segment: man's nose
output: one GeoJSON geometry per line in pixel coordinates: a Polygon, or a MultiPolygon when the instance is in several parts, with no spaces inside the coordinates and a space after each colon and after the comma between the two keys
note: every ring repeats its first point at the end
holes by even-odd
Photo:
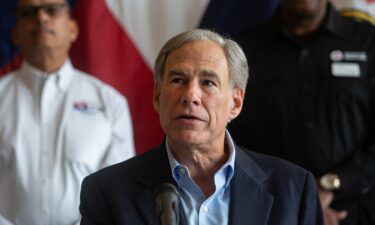
{"type": "Polygon", "coordinates": [[[43,8],[39,8],[36,14],[36,17],[38,21],[44,21],[50,18],[50,16],[43,8]]]}
{"type": "Polygon", "coordinates": [[[182,104],[189,105],[191,104],[196,105],[200,105],[201,101],[201,90],[199,84],[195,83],[196,82],[192,82],[185,86],[185,87],[182,94],[181,99],[182,104]]]}

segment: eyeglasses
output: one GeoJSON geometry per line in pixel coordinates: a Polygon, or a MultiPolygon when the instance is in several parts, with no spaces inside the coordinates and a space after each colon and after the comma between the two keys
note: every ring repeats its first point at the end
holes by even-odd
{"type": "Polygon", "coordinates": [[[56,17],[60,15],[63,10],[64,9],[68,7],[68,3],[61,3],[59,4],[48,4],[36,6],[20,6],[16,8],[16,15],[18,18],[25,19],[31,19],[36,17],[39,12],[39,10],[43,10],[46,13],[51,17],[56,17]]]}

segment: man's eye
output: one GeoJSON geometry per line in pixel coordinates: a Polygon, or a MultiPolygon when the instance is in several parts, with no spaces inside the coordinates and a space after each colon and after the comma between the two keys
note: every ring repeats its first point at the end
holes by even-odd
{"type": "Polygon", "coordinates": [[[36,6],[22,6],[17,8],[16,10],[16,14],[18,18],[23,19],[31,19],[35,18],[38,14],[41,9],[51,17],[56,17],[60,15],[63,11],[63,10],[68,8],[68,4],[66,3],[61,3],[59,4],[48,4],[36,6]]]}
{"type": "Polygon", "coordinates": [[[174,78],[171,80],[171,84],[172,83],[182,84],[184,82],[183,79],[179,78],[174,78]]]}
{"type": "Polygon", "coordinates": [[[59,13],[59,12],[61,9],[62,8],[58,5],[49,5],[45,7],[45,11],[46,11],[48,15],[53,16],[54,16],[59,13]]]}
{"type": "Polygon", "coordinates": [[[205,86],[210,86],[208,87],[215,86],[217,85],[212,81],[210,80],[205,80],[201,83],[205,86]]]}
{"type": "Polygon", "coordinates": [[[22,8],[17,11],[17,16],[23,18],[27,17],[31,17],[35,14],[35,10],[32,8],[22,8]]]}

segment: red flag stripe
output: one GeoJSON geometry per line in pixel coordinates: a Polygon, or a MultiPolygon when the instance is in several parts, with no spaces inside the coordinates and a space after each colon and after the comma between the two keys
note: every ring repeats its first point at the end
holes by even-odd
{"type": "Polygon", "coordinates": [[[22,57],[17,54],[13,59],[2,67],[0,69],[0,77],[1,77],[7,73],[14,70],[18,69],[20,66],[22,61],[22,57]]]}
{"type": "Polygon", "coordinates": [[[78,39],[74,45],[71,52],[71,57],[74,64],[77,68],[94,75],[105,82],[111,85],[125,95],[128,100],[133,122],[135,144],[137,153],[141,153],[155,146],[161,142],[163,134],[159,124],[158,114],[154,111],[152,103],[152,90],[153,86],[152,73],[142,58],[125,31],[118,24],[103,0],[80,0],[74,8],[73,12],[73,16],[78,22],[81,29],[78,39]]]}

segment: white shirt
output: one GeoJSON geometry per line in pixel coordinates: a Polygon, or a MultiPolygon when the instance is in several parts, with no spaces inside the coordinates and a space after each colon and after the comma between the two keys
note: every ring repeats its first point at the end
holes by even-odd
{"type": "Polygon", "coordinates": [[[56,73],[47,75],[25,62],[19,70],[11,73],[0,79],[0,225],[6,224],[29,225],[70,225],[79,222],[80,218],[79,209],[79,197],[81,182],[85,176],[111,164],[119,162],[135,155],[131,119],[126,100],[111,87],[92,77],[80,71],[74,69],[69,60],[56,73]]]}

